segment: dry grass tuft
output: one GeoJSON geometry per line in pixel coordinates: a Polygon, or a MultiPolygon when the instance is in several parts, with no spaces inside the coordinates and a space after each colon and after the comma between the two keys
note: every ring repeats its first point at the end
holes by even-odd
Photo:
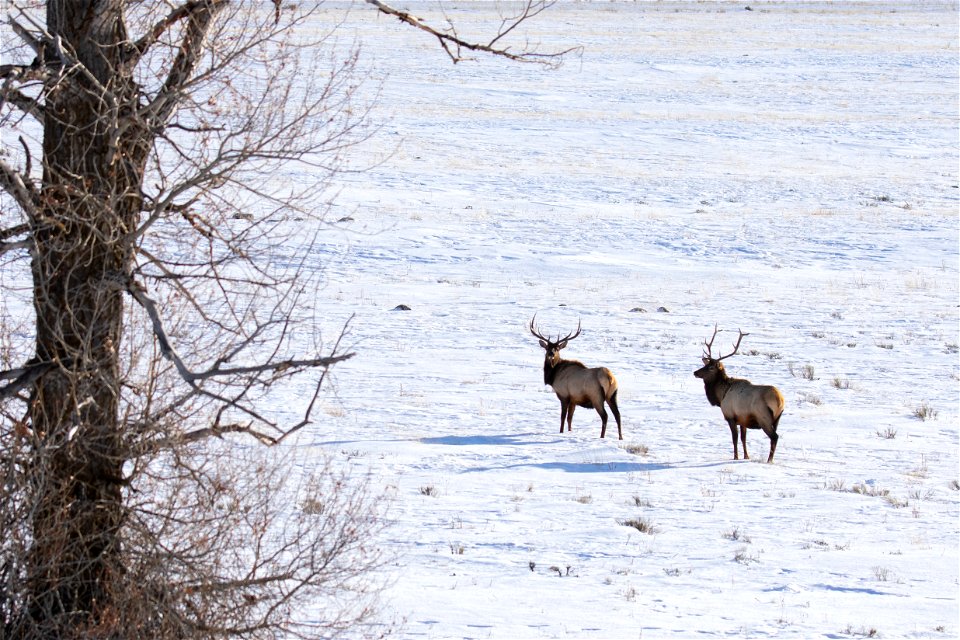
{"type": "Polygon", "coordinates": [[[656,533],[657,529],[651,522],[644,518],[631,518],[633,519],[619,520],[617,521],[619,525],[631,527],[642,533],[650,535],[656,533]]]}

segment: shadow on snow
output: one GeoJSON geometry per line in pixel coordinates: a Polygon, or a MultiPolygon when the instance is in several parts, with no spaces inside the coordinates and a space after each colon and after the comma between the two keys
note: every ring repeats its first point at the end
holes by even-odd
{"type": "Polygon", "coordinates": [[[508,465],[481,467],[465,470],[465,472],[474,472],[528,467],[545,470],[557,470],[569,473],[631,473],[671,469],[671,465],[656,463],[622,462],[584,462],[580,463],[570,462],[544,462],[542,463],[520,463],[508,465]]]}
{"type": "Polygon", "coordinates": [[[559,438],[542,441],[531,441],[524,438],[540,434],[528,433],[526,434],[506,434],[485,436],[481,435],[465,436],[446,436],[421,438],[420,442],[426,444],[460,446],[474,446],[478,445],[497,446],[512,445],[516,446],[537,445],[549,445],[561,442],[559,438]]]}

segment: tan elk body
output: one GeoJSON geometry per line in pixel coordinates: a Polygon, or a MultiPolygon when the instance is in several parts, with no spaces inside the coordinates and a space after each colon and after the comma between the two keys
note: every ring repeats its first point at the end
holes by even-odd
{"type": "Polygon", "coordinates": [[[762,429],[770,439],[770,451],[767,462],[772,462],[779,437],[776,431],[785,405],[784,397],[776,387],[768,385],[756,385],[744,379],[733,378],[728,375],[720,361],[737,353],[742,338],[747,335],[741,332],[733,351],[725,356],[713,358],[711,354],[711,347],[717,332],[716,327],[713,336],[709,342],[704,341],[707,348],[705,355],[702,359],[704,366],[693,373],[696,377],[702,379],[704,383],[706,396],[711,405],[720,407],[731,431],[734,451],[734,460],[739,459],[737,439],[737,427],[740,426],[740,439],[743,447],[744,459],[749,459],[746,443],[747,429],[762,429]]]}
{"type": "Polygon", "coordinates": [[[604,403],[609,406],[617,423],[619,440],[623,440],[621,418],[617,403],[618,384],[613,373],[606,367],[589,368],[579,361],[562,359],[559,354],[569,341],[577,337],[581,330],[579,323],[576,332],[554,341],[540,334],[535,327],[535,315],[530,325],[530,332],[539,339],[539,345],[545,349],[544,374],[544,383],[552,387],[561,403],[560,432],[563,433],[565,424],[568,431],[572,431],[572,422],[574,411],[577,406],[595,409],[600,416],[602,424],[600,437],[604,439],[608,418],[604,403]]]}

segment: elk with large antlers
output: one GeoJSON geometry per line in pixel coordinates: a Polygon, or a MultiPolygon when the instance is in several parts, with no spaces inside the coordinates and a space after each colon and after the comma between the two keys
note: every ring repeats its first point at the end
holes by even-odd
{"type": "Polygon", "coordinates": [[[572,431],[572,419],[576,406],[596,409],[602,421],[601,438],[605,438],[608,416],[603,403],[608,404],[617,422],[619,440],[623,440],[621,418],[617,403],[618,384],[612,372],[605,367],[589,368],[579,361],[562,359],[559,353],[569,341],[579,336],[581,329],[579,321],[576,331],[554,341],[543,335],[535,328],[535,315],[530,324],[530,331],[539,341],[540,346],[545,349],[544,372],[544,383],[552,387],[561,403],[560,432],[563,433],[565,422],[568,431],[572,431]]]}
{"type": "Polygon", "coordinates": [[[711,347],[717,333],[717,326],[709,342],[705,341],[706,351],[702,359],[704,366],[693,373],[696,377],[703,380],[708,401],[714,406],[720,406],[731,432],[735,459],[739,459],[737,440],[737,426],[740,425],[740,437],[743,447],[744,459],[748,459],[746,440],[747,429],[762,429],[770,439],[770,450],[767,462],[772,463],[778,440],[777,427],[785,405],[784,397],[776,387],[767,385],[755,385],[744,379],[731,378],[727,374],[721,361],[737,353],[743,337],[749,335],[738,330],[739,336],[732,352],[726,355],[714,358],[711,353],[711,347]]]}

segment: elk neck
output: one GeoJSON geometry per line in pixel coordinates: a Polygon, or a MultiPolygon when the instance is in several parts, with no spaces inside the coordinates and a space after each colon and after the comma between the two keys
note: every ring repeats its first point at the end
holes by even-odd
{"type": "Polygon", "coordinates": [[[544,384],[552,386],[558,374],[565,369],[572,367],[575,368],[586,368],[584,364],[575,360],[569,360],[559,359],[555,364],[551,364],[550,359],[545,359],[544,366],[544,384]]]}
{"type": "Polygon", "coordinates": [[[734,382],[734,378],[729,377],[724,370],[718,370],[715,375],[711,376],[709,380],[704,377],[705,393],[707,398],[712,406],[720,406],[723,399],[734,382]]]}

